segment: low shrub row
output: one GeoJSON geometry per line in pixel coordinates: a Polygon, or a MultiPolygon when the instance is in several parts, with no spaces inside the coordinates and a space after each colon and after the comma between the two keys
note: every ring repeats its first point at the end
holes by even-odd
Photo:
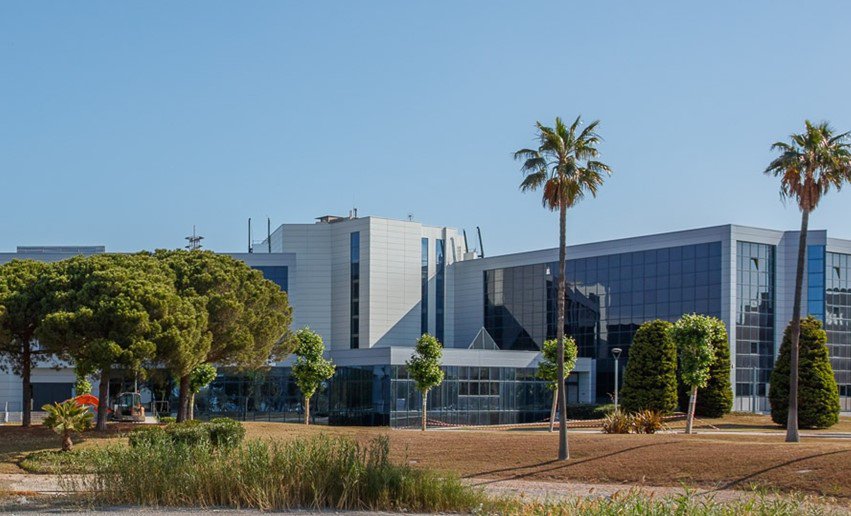
{"type": "Polygon", "coordinates": [[[643,434],[653,434],[665,428],[663,417],[660,411],[647,410],[639,411],[631,414],[618,410],[610,413],[604,418],[602,427],[603,433],[612,434],[626,434],[630,433],[643,434]]]}
{"type": "Polygon", "coordinates": [[[610,413],[614,411],[614,405],[612,404],[597,405],[587,404],[578,404],[576,405],[568,405],[567,410],[567,418],[574,420],[590,420],[601,419],[610,413]]]}
{"type": "Polygon", "coordinates": [[[215,448],[221,448],[235,447],[241,444],[245,435],[245,429],[239,422],[228,418],[216,418],[206,422],[195,420],[168,424],[164,427],[145,427],[134,430],[129,437],[130,447],[151,446],[166,442],[189,445],[209,445],[215,448]]]}

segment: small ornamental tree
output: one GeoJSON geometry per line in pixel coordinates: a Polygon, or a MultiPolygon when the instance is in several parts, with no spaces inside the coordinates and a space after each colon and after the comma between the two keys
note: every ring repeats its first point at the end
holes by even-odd
{"type": "Polygon", "coordinates": [[[706,386],[710,376],[710,368],[715,359],[715,351],[713,343],[717,338],[718,327],[711,317],[695,314],[685,315],[672,326],[671,335],[676,344],[677,348],[682,381],[691,388],[691,394],[687,418],[686,433],[691,435],[698,389],[706,386]]]}
{"type": "Polygon", "coordinates": [[[53,430],[61,436],[62,442],[61,448],[63,452],[71,451],[73,444],[71,437],[73,433],[82,432],[90,428],[93,416],[85,405],[79,405],[75,402],[71,400],[64,402],[44,405],[41,409],[47,413],[42,425],[53,430]]]}
{"type": "Polygon", "coordinates": [[[677,409],[677,349],[670,333],[672,325],[669,321],[655,320],[644,323],[637,331],[631,346],[624,376],[624,383],[620,393],[622,408],[628,412],[636,412],[651,410],[663,413],[670,413],[677,409]]]}
{"type": "MultiPolygon", "coordinates": [[[[827,428],[837,423],[840,410],[839,395],[826,344],[827,336],[820,321],[811,316],[801,321],[800,329],[799,352],[798,423],[801,428],[827,428]]],[[[785,331],[778,358],[771,374],[769,396],[772,419],[776,424],[787,426],[790,385],[791,339],[792,324],[785,331]]]]}
{"type": "Polygon", "coordinates": [[[444,378],[444,371],[440,368],[442,357],[442,345],[436,337],[426,333],[419,338],[413,355],[406,363],[410,377],[414,380],[417,390],[421,393],[422,403],[421,431],[425,431],[427,426],[427,396],[429,390],[441,384],[444,378]]]}
{"type": "MultiPolygon", "coordinates": [[[[555,339],[551,339],[544,342],[542,350],[542,356],[536,372],[536,378],[547,382],[547,386],[553,393],[553,398],[551,410],[549,431],[553,432],[554,428],[558,391],[558,341],[555,339]]],[[[564,342],[564,365],[565,379],[569,376],[570,372],[575,368],[578,352],[575,340],[571,337],[565,337],[564,342]]]]}
{"type": "Polygon", "coordinates": [[[295,379],[296,383],[304,398],[304,424],[309,426],[310,408],[310,400],[322,382],[332,377],[335,371],[335,365],[329,360],[325,359],[323,355],[325,347],[320,335],[306,327],[299,330],[296,334],[297,346],[295,351],[296,359],[292,369],[292,374],[295,379]]]}
{"type": "Polygon", "coordinates": [[[731,382],[731,363],[729,341],[726,328],[722,321],[716,318],[711,318],[712,322],[716,328],[712,335],[712,343],[716,358],[710,366],[710,375],[706,387],[699,390],[699,394],[695,409],[695,414],[703,417],[718,418],[730,412],[733,404],[733,394],[731,382]]]}
{"type": "Polygon", "coordinates": [[[189,420],[194,419],[194,413],[195,395],[202,389],[214,381],[217,376],[217,369],[211,364],[205,363],[194,368],[189,377],[189,388],[190,392],[189,403],[189,407],[187,417],[189,420]]]}

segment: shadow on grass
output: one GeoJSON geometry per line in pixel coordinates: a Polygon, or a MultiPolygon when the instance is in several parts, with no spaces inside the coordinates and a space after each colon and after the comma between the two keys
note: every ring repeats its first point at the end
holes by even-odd
{"type": "Polygon", "coordinates": [[[731,489],[737,486],[741,486],[754,479],[769,472],[809,460],[841,454],[851,454],[851,450],[838,450],[830,452],[819,453],[786,461],[748,474],[737,479],[732,480],[723,484],[719,487],[708,492],[718,491],[724,489],[731,489]]]}
{"type": "Polygon", "coordinates": [[[532,469],[533,470],[523,473],[518,473],[506,478],[501,478],[478,483],[475,485],[486,485],[496,483],[507,480],[518,480],[532,476],[537,474],[550,472],[562,469],[567,469],[575,466],[605,459],[618,455],[641,449],[652,448],[677,444],[676,442],[666,442],[662,443],[654,443],[631,447],[605,454],[576,461],[560,461],[556,459],[522,466],[518,466],[474,473],[466,475],[463,478],[471,478],[489,475],[532,469]],[[548,466],[558,464],[557,466],[544,469],[537,469],[543,467],[548,466]]]}

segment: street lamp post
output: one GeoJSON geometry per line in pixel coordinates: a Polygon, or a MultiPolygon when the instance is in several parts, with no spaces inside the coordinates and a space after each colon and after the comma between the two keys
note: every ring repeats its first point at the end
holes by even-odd
{"type": "Polygon", "coordinates": [[[615,360],[614,391],[614,399],[615,411],[617,411],[619,403],[618,402],[619,378],[619,358],[622,352],[622,348],[613,348],[611,351],[613,356],[615,360]]]}

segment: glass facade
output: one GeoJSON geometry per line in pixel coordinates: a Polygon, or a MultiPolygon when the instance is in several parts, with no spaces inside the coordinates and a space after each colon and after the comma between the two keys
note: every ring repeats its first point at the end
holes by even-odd
{"type": "MultiPolygon", "coordinates": [[[[535,379],[535,368],[515,368],[448,366],[442,368],[446,374],[443,383],[429,392],[427,402],[429,420],[443,424],[466,425],[504,424],[542,421],[549,417],[552,395],[545,382],[535,379]]],[[[390,425],[396,427],[414,427],[420,424],[421,395],[408,375],[405,366],[392,366],[390,425]]],[[[575,389],[570,389],[576,397],[575,389]]]]}
{"type": "Polygon", "coordinates": [[[278,285],[283,291],[288,291],[288,266],[255,266],[251,268],[261,271],[265,279],[272,281],[278,285]]]}
{"type": "MultiPolygon", "coordinates": [[[[598,359],[596,377],[598,400],[605,401],[613,388],[614,366],[611,348],[622,347],[626,358],[635,332],[642,323],[655,319],[675,320],[685,313],[698,313],[721,317],[721,242],[707,243],[568,260],[565,316],[565,333],[576,338],[580,356],[598,359]]],[[[543,340],[556,337],[556,324],[558,268],[556,262],[484,271],[484,326],[500,349],[539,350],[543,340]]]]}
{"type": "MultiPolygon", "coordinates": [[[[287,421],[303,421],[303,399],[291,374],[291,368],[274,367],[266,371],[250,374],[243,374],[225,369],[208,388],[203,389],[196,399],[196,412],[201,418],[228,417],[244,420],[287,421]]],[[[322,385],[311,401],[312,422],[336,425],[389,425],[390,366],[364,366],[359,367],[338,367],[333,377],[322,385]]]]}
{"type": "Polygon", "coordinates": [[[807,247],[807,314],[815,317],[824,322],[825,310],[825,246],[821,245],[811,245],[807,247]]]}
{"type": "Polygon", "coordinates": [[[360,232],[352,232],[350,235],[350,346],[353,350],[359,348],[359,330],[360,282],[360,232]]]}
{"type": "Polygon", "coordinates": [[[436,265],[435,284],[435,337],[442,343],[444,342],[445,304],[445,242],[442,238],[435,240],[435,261],[436,265]]]}
{"type": "Polygon", "coordinates": [[[428,309],[429,298],[428,293],[428,274],[429,252],[428,238],[422,238],[421,241],[421,329],[420,333],[424,334],[428,333],[428,320],[429,316],[428,309]]]}
{"type": "Polygon", "coordinates": [[[736,410],[767,410],[767,403],[766,399],[770,374],[773,368],[775,352],[775,247],[771,245],[745,242],[737,242],[737,290],[735,364],[736,368],[735,379],[736,410]]]}
{"type": "Polygon", "coordinates": [[[827,252],[825,256],[825,266],[824,321],[828,337],[828,346],[830,353],[832,365],[839,389],[841,409],[845,411],[851,411],[851,255],[827,252]]]}

